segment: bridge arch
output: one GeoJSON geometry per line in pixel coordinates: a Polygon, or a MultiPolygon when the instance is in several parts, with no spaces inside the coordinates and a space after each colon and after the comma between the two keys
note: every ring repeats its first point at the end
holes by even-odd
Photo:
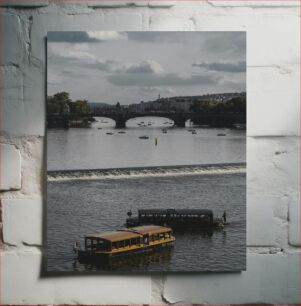
{"type": "Polygon", "coordinates": [[[165,128],[172,127],[176,124],[175,123],[172,118],[159,116],[153,116],[155,115],[150,116],[138,115],[139,116],[134,116],[126,120],[126,127],[158,127],[165,128]]]}
{"type": "Polygon", "coordinates": [[[93,117],[97,120],[93,123],[93,125],[95,128],[102,127],[107,127],[114,128],[116,125],[116,121],[112,118],[108,116],[95,116],[93,117]]]}
{"type": "Polygon", "coordinates": [[[116,112],[98,112],[93,115],[96,116],[110,118],[116,122],[116,128],[126,128],[126,122],[131,119],[135,118],[146,117],[157,117],[166,118],[167,120],[171,120],[174,122],[174,126],[181,127],[185,127],[185,123],[189,118],[190,120],[191,114],[187,113],[164,112],[149,112],[141,113],[125,111],[120,111],[116,112]]]}

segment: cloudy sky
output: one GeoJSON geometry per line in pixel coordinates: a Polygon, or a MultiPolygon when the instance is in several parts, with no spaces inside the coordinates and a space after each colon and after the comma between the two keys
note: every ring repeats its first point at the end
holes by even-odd
{"type": "Polygon", "coordinates": [[[68,91],[73,99],[86,99],[90,102],[103,102],[114,104],[118,101],[122,104],[138,103],[142,101],[155,100],[159,94],[163,97],[239,91],[246,91],[246,37],[245,32],[110,32],[106,31],[92,32],[48,32],[48,96],[60,91],[68,91]]]}

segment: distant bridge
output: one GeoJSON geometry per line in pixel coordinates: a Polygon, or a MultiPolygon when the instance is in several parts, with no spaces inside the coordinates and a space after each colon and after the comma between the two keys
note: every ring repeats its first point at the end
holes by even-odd
{"type": "Polygon", "coordinates": [[[98,110],[91,115],[96,116],[110,118],[116,122],[116,128],[125,128],[127,121],[134,118],[145,117],[161,117],[173,120],[176,127],[185,127],[186,121],[190,119],[194,124],[203,125],[207,125],[217,127],[233,127],[234,123],[246,123],[246,118],[245,114],[237,113],[214,113],[206,112],[200,113],[178,112],[167,112],[162,111],[158,112],[145,112],[141,113],[129,111],[118,110],[114,111],[98,110]]]}

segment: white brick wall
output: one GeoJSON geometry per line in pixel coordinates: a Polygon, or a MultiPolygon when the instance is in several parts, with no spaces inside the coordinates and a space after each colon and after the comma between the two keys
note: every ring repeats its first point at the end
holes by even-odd
{"type": "Polygon", "coordinates": [[[1,167],[0,171],[1,177],[1,190],[16,190],[21,189],[21,156],[20,151],[16,149],[13,145],[5,144],[1,144],[0,148],[1,152],[1,167]]]}
{"type": "Polygon", "coordinates": [[[298,1],[151,1],[76,1],[64,4],[59,1],[35,0],[1,0],[2,10],[1,19],[4,27],[3,58],[0,71],[3,82],[2,105],[1,171],[2,209],[4,250],[1,255],[2,304],[84,304],[211,303],[298,303],[300,298],[299,292],[300,268],[300,138],[300,78],[300,23],[298,1]],[[248,105],[248,132],[247,215],[248,270],[242,273],[213,274],[134,276],[77,276],[41,277],[42,252],[44,248],[42,234],[45,197],[44,189],[45,153],[44,141],[45,129],[45,37],[48,30],[93,30],[120,30],[247,31],[247,47],[248,73],[247,77],[248,105]]]}

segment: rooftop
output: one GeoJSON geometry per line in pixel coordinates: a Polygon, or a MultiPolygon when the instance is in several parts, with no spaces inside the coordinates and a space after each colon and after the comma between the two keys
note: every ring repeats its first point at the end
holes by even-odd
{"type": "Polygon", "coordinates": [[[211,210],[207,209],[140,209],[139,211],[138,209],[138,214],[165,214],[169,213],[176,214],[181,215],[179,214],[194,215],[210,215],[214,213],[211,210]]]}
{"type": "Polygon", "coordinates": [[[110,231],[104,232],[88,235],[86,235],[86,238],[96,238],[113,242],[119,241],[136,238],[141,237],[141,235],[137,233],[130,231],[124,230],[120,230],[122,231],[110,231]]]}
{"type": "Polygon", "coordinates": [[[146,234],[151,234],[149,235],[156,234],[171,231],[171,228],[167,227],[152,225],[147,225],[143,226],[140,226],[131,228],[112,231],[103,232],[89,235],[86,235],[86,238],[99,239],[100,239],[113,242],[126,240],[129,239],[138,238],[146,234]]]}

